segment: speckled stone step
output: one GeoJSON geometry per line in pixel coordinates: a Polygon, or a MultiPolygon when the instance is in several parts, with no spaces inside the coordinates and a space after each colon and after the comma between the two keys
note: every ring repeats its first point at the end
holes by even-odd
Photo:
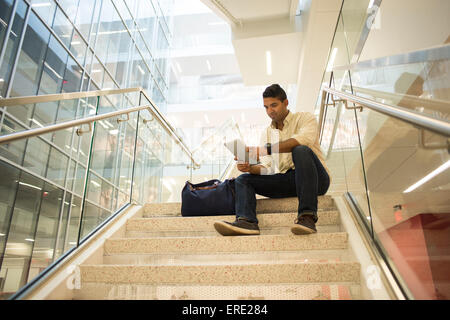
{"type": "Polygon", "coordinates": [[[90,283],[83,283],[82,288],[75,291],[74,299],[83,300],[175,300],[359,300],[361,294],[359,285],[345,284],[341,283],[331,284],[265,284],[241,286],[237,285],[164,285],[130,284],[90,283]]]}
{"type": "Polygon", "coordinates": [[[296,262],[300,263],[315,262],[329,262],[352,261],[356,260],[351,249],[340,249],[338,250],[314,250],[292,251],[275,251],[253,252],[227,253],[205,253],[201,254],[197,253],[160,253],[156,254],[148,253],[123,253],[107,254],[103,256],[103,264],[124,265],[211,265],[264,263],[276,261],[284,261],[288,263],[296,262]]]}
{"type": "Polygon", "coordinates": [[[360,281],[360,264],[356,262],[308,263],[287,263],[283,262],[276,262],[239,265],[199,265],[177,266],[166,265],[162,266],[140,265],[80,265],[81,284],[93,282],[97,283],[156,284],[208,284],[212,285],[235,284],[243,285],[250,284],[260,284],[264,283],[271,284],[294,283],[329,282],[351,282],[357,285],[360,281]]]}
{"type": "MultiPolygon", "coordinates": [[[[258,199],[256,210],[258,214],[261,213],[290,212],[296,212],[298,209],[298,199],[295,197],[288,197],[290,198],[270,199],[258,199]]],[[[172,203],[153,203],[145,205],[143,215],[144,217],[159,216],[181,216],[181,202],[174,202],[172,203]]],[[[333,198],[330,195],[318,196],[318,211],[327,210],[334,210],[336,209],[333,198]]]]}
{"type": "MultiPolygon", "coordinates": [[[[209,237],[220,236],[218,232],[213,228],[209,230],[183,230],[155,231],[126,231],[125,236],[127,238],[138,238],[161,237],[200,237],[205,236],[209,237]]],[[[276,227],[260,228],[260,235],[288,235],[292,234],[291,230],[291,226],[274,226],[276,227]]],[[[320,225],[316,227],[318,233],[328,233],[341,232],[342,230],[341,225],[320,225]]]]}
{"type": "Polygon", "coordinates": [[[136,238],[106,239],[104,246],[104,254],[125,253],[193,253],[244,252],[267,251],[292,251],[307,250],[330,249],[343,249],[347,248],[348,242],[348,235],[344,232],[338,232],[336,233],[319,233],[308,235],[299,236],[295,235],[270,235],[248,236],[240,236],[224,237],[220,236],[210,237],[170,237],[136,238]]]}
{"type": "MultiPolygon", "coordinates": [[[[206,217],[162,217],[144,218],[128,219],[126,227],[127,235],[132,236],[136,234],[154,233],[156,235],[160,232],[181,232],[197,232],[195,231],[209,232],[212,234],[217,234],[213,226],[214,222],[219,220],[230,221],[234,221],[235,216],[208,216],[206,217]]],[[[265,230],[283,227],[291,227],[298,214],[294,212],[292,213],[273,213],[259,214],[258,217],[260,230],[265,230]]],[[[321,226],[340,225],[339,211],[333,210],[329,211],[322,211],[318,212],[318,221],[316,225],[319,233],[321,226]]],[[[335,230],[340,228],[335,228],[335,230]]]]}

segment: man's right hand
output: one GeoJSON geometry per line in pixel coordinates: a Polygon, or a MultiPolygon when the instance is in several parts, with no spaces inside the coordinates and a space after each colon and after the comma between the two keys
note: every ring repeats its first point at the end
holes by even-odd
{"type": "MultiPolygon", "coordinates": [[[[240,171],[245,173],[246,172],[250,172],[250,164],[248,162],[244,162],[242,163],[237,163],[237,169],[240,171]]],[[[238,160],[236,156],[234,159],[236,161],[238,160]]]]}
{"type": "Polygon", "coordinates": [[[246,172],[250,172],[250,164],[247,162],[243,163],[238,163],[237,166],[238,170],[245,173],[246,172]]]}

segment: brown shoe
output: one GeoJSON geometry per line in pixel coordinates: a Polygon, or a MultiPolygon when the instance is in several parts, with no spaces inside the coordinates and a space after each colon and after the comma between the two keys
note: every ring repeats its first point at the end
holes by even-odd
{"type": "Polygon", "coordinates": [[[238,217],[234,222],[220,221],[215,222],[214,225],[215,228],[221,235],[226,236],[253,235],[259,235],[260,231],[258,225],[258,223],[249,221],[244,218],[238,217]]]}
{"type": "Polygon", "coordinates": [[[317,231],[316,229],[314,220],[312,215],[302,215],[295,220],[295,224],[291,229],[292,234],[301,235],[316,233],[317,231]]]}

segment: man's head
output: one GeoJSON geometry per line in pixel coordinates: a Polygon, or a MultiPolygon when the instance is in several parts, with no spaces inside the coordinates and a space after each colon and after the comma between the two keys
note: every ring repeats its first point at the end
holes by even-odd
{"type": "Polygon", "coordinates": [[[288,101],[286,93],[278,84],[274,84],[264,89],[263,96],[264,106],[269,117],[274,121],[278,122],[283,120],[286,116],[288,112],[287,108],[288,104],[288,101]]]}

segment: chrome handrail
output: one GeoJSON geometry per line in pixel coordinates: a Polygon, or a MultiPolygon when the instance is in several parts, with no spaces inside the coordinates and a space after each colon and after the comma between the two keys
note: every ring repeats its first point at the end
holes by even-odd
{"type": "MultiPolygon", "coordinates": [[[[395,93],[382,91],[366,88],[353,86],[344,85],[342,88],[349,91],[353,90],[359,93],[375,96],[378,98],[387,99],[394,99],[403,100],[409,103],[420,103],[424,107],[432,109],[436,111],[450,111],[450,101],[448,101],[437,99],[432,99],[422,98],[417,96],[406,94],[395,93]]],[[[403,106],[401,107],[410,108],[407,106],[403,106]]]]}
{"type": "Polygon", "coordinates": [[[135,92],[144,92],[143,88],[139,87],[134,88],[101,90],[87,91],[66,93],[54,94],[31,96],[26,96],[7,98],[0,99],[0,107],[4,107],[21,106],[28,104],[42,103],[85,98],[128,93],[135,92]]]}
{"type": "MultiPolygon", "coordinates": [[[[326,86],[322,86],[322,91],[338,97],[345,102],[346,107],[348,108],[346,102],[351,102],[357,104],[357,108],[366,107],[373,110],[419,127],[450,138],[450,122],[436,118],[414,111],[402,107],[385,104],[376,101],[340,91],[332,89],[326,86]]],[[[321,113],[322,115],[326,104],[326,99],[323,97],[321,101],[321,113]]],[[[320,119],[319,128],[319,133],[322,132],[322,128],[324,119],[320,119]]],[[[325,96],[324,93],[321,94],[325,96]]]]}
{"type": "Polygon", "coordinates": [[[151,107],[148,105],[146,106],[132,107],[130,108],[103,114],[94,116],[87,117],[80,119],[68,121],[39,128],[35,128],[23,131],[13,133],[6,135],[0,136],[0,144],[11,142],[25,138],[29,138],[45,134],[52,132],[74,127],[80,125],[92,123],[92,122],[110,118],[121,115],[139,111],[151,107]]]}
{"type": "Polygon", "coordinates": [[[13,107],[17,105],[23,106],[23,105],[58,101],[78,99],[128,93],[137,92],[143,95],[149,101],[150,105],[139,106],[103,114],[51,125],[44,127],[31,129],[6,135],[0,136],[0,144],[41,135],[47,133],[69,128],[84,124],[88,124],[97,121],[146,109],[152,114],[168,133],[174,137],[176,141],[188,155],[195,167],[201,167],[193,157],[192,153],[167,120],[159,111],[152,100],[142,87],[133,88],[90,91],[67,93],[8,98],[0,99],[0,107],[13,107]]]}

